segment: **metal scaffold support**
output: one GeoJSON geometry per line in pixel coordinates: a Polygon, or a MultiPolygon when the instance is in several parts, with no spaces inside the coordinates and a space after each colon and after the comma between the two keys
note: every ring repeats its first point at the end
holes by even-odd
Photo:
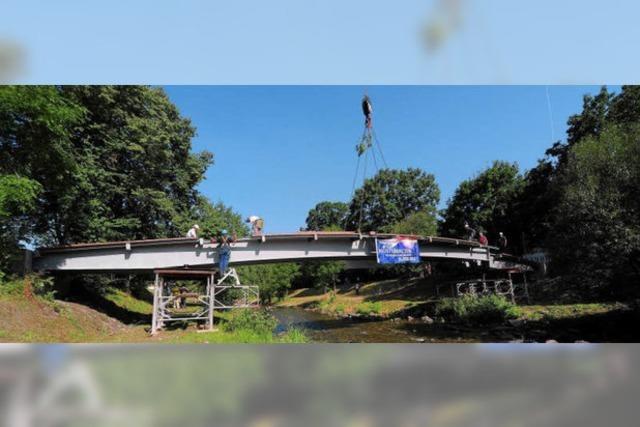
{"type": "Polygon", "coordinates": [[[223,276],[216,280],[216,270],[188,270],[155,270],[155,276],[151,335],[156,334],[165,327],[168,322],[181,321],[191,321],[204,322],[204,330],[214,331],[214,313],[216,309],[252,308],[259,306],[259,291],[257,286],[242,285],[235,269],[231,269],[223,276]],[[183,286],[178,288],[176,284],[170,282],[176,280],[200,281],[200,288],[204,287],[204,292],[195,292],[183,286]],[[231,278],[231,284],[226,284],[227,280],[231,278]]]}
{"type": "Polygon", "coordinates": [[[455,283],[454,292],[454,296],[471,295],[478,296],[494,294],[504,296],[510,299],[515,304],[515,298],[514,285],[511,279],[484,279],[465,281],[455,283]]]}

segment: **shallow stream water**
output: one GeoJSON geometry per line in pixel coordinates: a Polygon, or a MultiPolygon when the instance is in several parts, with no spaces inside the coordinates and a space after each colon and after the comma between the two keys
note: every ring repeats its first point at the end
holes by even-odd
{"type": "Polygon", "coordinates": [[[354,320],[338,318],[312,311],[305,310],[300,308],[287,308],[281,307],[272,309],[272,313],[279,321],[277,332],[283,332],[292,327],[300,329],[314,342],[333,342],[337,343],[356,342],[387,343],[434,342],[452,342],[469,341],[437,328],[425,328],[425,325],[404,320],[395,321],[391,320],[371,321],[354,320]]]}

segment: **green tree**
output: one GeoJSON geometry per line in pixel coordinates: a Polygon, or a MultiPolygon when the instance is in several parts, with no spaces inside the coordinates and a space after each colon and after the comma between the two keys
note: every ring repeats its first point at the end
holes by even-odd
{"type": "Polygon", "coordinates": [[[380,230],[403,220],[413,213],[435,209],[440,197],[440,191],[433,175],[416,168],[409,168],[405,170],[381,169],[374,177],[367,179],[361,188],[357,189],[351,202],[349,209],[348,226],[350,230],[373,231],[380,230]]]}
{"type": "Polygon", "coordinates": [[[177,224],[199,200],[196,186],[204,177],[205,170],[212,162],[212,154],[207,152],[191,153],[191,139],[196,133],[188,118],[182,117],[175,105],[171,103],[162,89],[143,86],[71,86],[61,88],[62,96],[83,107],[86,112],[85,119],[75,127],[73,140],[78,149],[76,185],[61,197],[62,208],[60,213],[65,231],[56,237],[60,241],[89,241],[178,236],[184,232],[177,224]]]}
{"type": "Polygon", "coordinates": [[[523,178],[519,173],[517,164],[512,164],[501,161],[495,161],[492,166],[483,171],[474,178],[463,181],[458,187],[443,213],[444,220],[442,226],[443,234],[454,236],[461,236],[465,235],[464,226],[465,221],[469,222],[471,226],[485,231],[491,237],[496,238],[499,230],[512,235],[516,234],[517,224],[512,215],[513,211],[512,207],[523,186],[523,178]]]}
{"type": "Polygon", "coordinates": [[[512,247],[526,253],[536,247],[545,247],[546,239],[553,221],[553,209],[557,205],[559,197],[557,182],[557,172],[555,163],[548,157],[540,160],[535,167],[526,172],[522,191],[518,194],[510,212],[513,218],[519,225],[518,230],[513,230],[509,240],[512,242],[512,247]]]}
{"type": "Polygon", "coordinates": [[[251,285],[257,285],[259,288],[261,301],[267,304],[271,304],[274,299],[281,299],[285,297],[289,288],[297,276],[299,271],[299,266],[294,263],[279,263],[275,264],[251,265],[238,267],[238,272],[241,278],[242,282],[251,285]]]}
{"type": "Polygon", "coordinates": [[[562,171],[560,183],[561,189],[560,202],[555,213],[555,221],[549,241],[553,264],[557,271],[574,275],[579,278],[581,283],[598,287],[609,284],[637,284],[640,279],[640,184],[640,125],[626,129],[616,124],[604,129],[597,135],[589,136],[571,148],[568,153],[567,165],[562,171]]]}
{"type": "Polygon", "coordinates": [[[557,142],[546,151],[544,158],[539,161],[538,165],[525,174],[525,187],[518,198],[516,205],[515,212],[520,218],[522,245],[525,251],[535,246],[545,247],[555,221],[554,208],[559,205],[562,186],[560,178],[565,167],[570,149],[591,137],[598,137],[605,128],[615,125],[628,129],[636,124],[640,123],[640,88],[636,86],[623,86],[619,94],[610,93],[604,86],[596,96],[585,95],[581,112],[568,118],[567,143],[557,142]]]}
{"type": "Polygon", "coordinates": [[[581,113],[571,116],[568,120],[567,141],[569,146],[574,144],[589,136],[598,136],[604,127],[607,120],[610,105],[614,96],[603,86],[597,96],[587,95],[583,96],[583,108],[581,113]]]}
{"type": "Polygon", "coordinates": [[[300,271],[301,276],[300,281],[306,286],[322,289],[326,292],[328,287],[333,287],[334,291],[340,275],[345,270],[345,263],[341,261],[312,261],[303,264],[300,271]]]}
{"type": "Polygon", "coordinates": [[[422,211],[409,214],[409,216],[397,223],[387,227],[384,231],[392,233],[426,236],[432,236],[437,234],[437,221],[434,208],[429,211],[422,211]]]}
{"type": "MultiPolygon", "coordinates": [[[[42,187],[38,200],[37,215],[30,218],[35,231],[41,235],[50,234],[60,237],[64,234],[65,224],[62,218],[65,213],[65,197],[72,192],[77,185],[78,167],[79,163],[76,157],[81,150],[73,142],[75,126],[85,118],[85,111],[81,106],[65,98],[57,87],[50,86],[1,86],[0,91],[0,174],[14,174],[36,182],[42,187]]],[[[68,214],[74,214],[70,209],[68,214]]]]}
{"type": "Polygon", "coordinates": [[[241,215],[229,207],[220,202],[213,204],[204,196],[198,195],[195,202],[187,212],[183,213],[176,218],[176,225],[179,230],[187,230],[194,224],[200,225],[200,235],[209,238],[217,236],[221,230],[225,229],[231,234],[235,233],[239,237],[245,237],[249,235],[249,230],[241,215]]]}
{"type": "Polygon", "coordinates": [[[183,117],[161,89],[144,86],[7,86],[0,88],[0,174],[15,173],[37,182],[44,188],[38,202],[38,214],[32,217],[35,232],[43,243],[56,243],[178,236],[184,232],[181,221],[188,217],[193,205],[200,203],[196,186],[203,178],[207,168],[213,161],[209,152],[191,153],[191,139],[196,132],[189,120],[183,117]]]}
{"type": "Polygon", "coordinates": [[[21,240],[27,239],[31,232],[30,227],[29,215],[33,214],[36,209],[38,198],[42,190],[40,184],[33,180],[15,175],[0,175],[0,281],[8,270],[9,266],[18,254],[17,250],[21,240]]]}
{"type": "Polygon", "coordinates": [[[324,201],[319,203],[309,211],[306,221],[306,226],[307,230],[316,231],[323,231],[330,228],[344,229],[347,219],[349,211],[349,205],[343,202],[336,202],[324,201]]]}

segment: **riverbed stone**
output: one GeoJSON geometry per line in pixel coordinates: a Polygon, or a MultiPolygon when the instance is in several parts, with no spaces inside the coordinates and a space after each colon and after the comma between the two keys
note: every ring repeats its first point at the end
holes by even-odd
{"type": "Polygon", "coordinates": [[[427,324],[433,324],[434,322],[434,320],[433,319],[426,315],[422,317],[421,318],[422,322],[426,323],[427,324]]]}

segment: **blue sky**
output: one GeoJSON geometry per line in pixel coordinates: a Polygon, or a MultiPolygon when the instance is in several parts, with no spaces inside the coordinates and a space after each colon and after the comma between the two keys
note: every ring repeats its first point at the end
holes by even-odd
{"type": "Polygon", "coordinates": [[[567,117],[581,110],[583,94],[598,92],[598,86],[257,86],[170,86],[164,88],[185,117],[190,117],[199,132],[193,143],[195,150],[207,149],[215,154],[215,162],[199,189],[213,201],[222,201],[246,216],[252,214],[263,216],[269,232],[293,231],[303,226],[308,210],[322,200],[349,200],[357,158],[354,148],[362,132],[363,124],[360,102],[365,89],[373,101],[375,128],[389,166],[393,168],[419,167],[434,174],[442,192],[442,207],[462,180],[473,176],[496,160],[516,161],[523,170],[532,167],[551,144],[552,131],[546,93],[548,88],[552,107],[553,133],[556,139],[565,139],[567,117]]]}
{"type": "Polygon", "coordinates": [[[385,0],[248,0],[242,1],[180,0],[113,0],[101,2],[82,0],[3,0],[0,9],[0,41],[8,40],[22,47],[20,72],[13,74],[12,81],[25,83],[267,84],[487,84],[613,84],[638,82],[640,57],[634,54],[640,41],[640,3],[634,0],[622,0],[604,3],[597,0],[548,0],[526,1],[499,0],[407,0],[398,3],[385,0]],[[443,43],[435,50],[426,50],[425,29],[440,23],[444,29],[443,43]]]}

